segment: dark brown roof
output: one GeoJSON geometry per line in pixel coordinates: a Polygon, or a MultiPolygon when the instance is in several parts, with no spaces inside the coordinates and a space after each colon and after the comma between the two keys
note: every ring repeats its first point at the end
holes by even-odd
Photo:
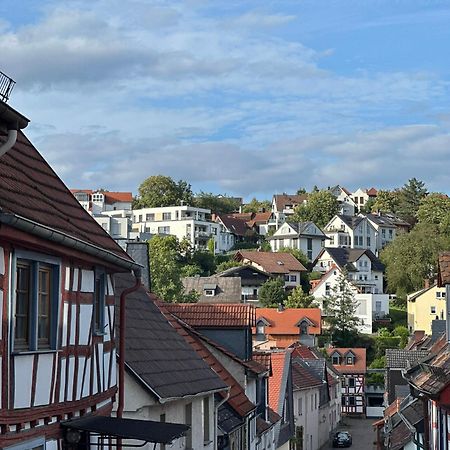
{"type": "Polygon", "coordinates": [[[450,284],[450,252],[448,251],[446,252],[442,252],[439,254],[438,281],[438,285],[441,287],[447,284],[450,284]]]}
{"type": "Polygon", "coordinates": [[[250,236],[254,234],[254,232],[248,225],[245,219],[239,218],[234,216],[230,214],[221,214],[217,216],[227,229],[233,234],[239,236],[250,236]]]}
{"type": "Polygon", "coordinates": [[[247,260],[261,267],[266,272],[274,274],[285,274],[291,271],[301,272],[307,270],[292,254],[281,252],[271,252],[249,251],[239,250],[234,257],[239,261],[243,261],[247,260]]]}
{"type": "Polygon", "coordinates": [[[194,328],[221,327],[240,327],[255,326],[255,309],[253,305],[235,304],[215,304],[167,303],[166,307],[169,312],[181,320],[194,328]]]}
{"type": "Polygon", "coordinates": [[[276,208],[276,210],[280,212],[285,209],[286,205],[290,205],[293,208],[304,203],[308,199],[308,194],[293,195],[283,194],[281,195],[277,193],[274,197],[276,208]]]}
{"type": "MultiPolygon", "coordinates": [[[[111,252],[120,257],[131,261],[131,259],[121,248],[81,206],[61,180],[23,133],[19,131],[17,141],[13,148],[0,158],[0,211],[24,218],[67,235],[75,239],[94,245],[111,252]]],[[[0,137],[1,143],[6,140],[5,134],[1,133],[0,137]]]]}
{"type": "MultiPolygon", "coordinates": [[[[157,299],[142,287],[138,290],[128,295],[126,301],[126,363],[132,374],[160,399],[177,398],[226,388],[226,386],[216,374],[197,354],[187,343],[183,337],[171,326],[156,304],[157,299]]],[[[116,298],[120,297],[121,292],[126,288],[134,285],[134,278],[129,274],[114,275],[116,298]]]]}

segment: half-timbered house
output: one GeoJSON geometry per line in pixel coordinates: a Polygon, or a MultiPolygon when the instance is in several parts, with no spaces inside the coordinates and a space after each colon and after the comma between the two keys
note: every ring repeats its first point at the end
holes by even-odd
{"type": "Polygon", "coordinates": [[[342,397],[341,410],[342,414],[353,415],[364,415],[366,411],[365,398],[366,351],[366,348],[329,348],[327,351],[334,369],[341,374],[342,390],[342,397]]]}
{"type": "MultiPolygon", "coordinates": [[[[0,102],[0,373],[0,448],[29,449],[61,449],[64,437],[87,448],[98,443],[97,435],[112,437],[132,437],[125,423],[111,425],[109,418],[117,392],[116,361],[116,338],[114,332],[114,298],[112,273],[139,270],[139,266],[118,246],[81,206],[21,130],[27,126],[28,120],[5,103],[0,102]]],[[[141,433],[142,440],[151,439],[141,433]]]]}

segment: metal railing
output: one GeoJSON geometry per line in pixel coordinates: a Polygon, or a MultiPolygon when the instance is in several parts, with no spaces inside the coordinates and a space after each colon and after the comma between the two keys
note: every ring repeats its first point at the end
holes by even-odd
{"type": "Polygon", "coordinates": [[[16,82],[12,79],[2,72],[0,70],[0,98],[3,102],[7,102],[11,93],[16,82]]]}

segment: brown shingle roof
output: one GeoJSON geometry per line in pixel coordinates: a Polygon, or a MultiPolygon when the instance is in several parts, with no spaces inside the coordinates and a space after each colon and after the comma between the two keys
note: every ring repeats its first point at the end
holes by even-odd
{"type": "MultiPolygon", "coordinates": [[[[0,158],[0,210],[4,213],[8,213],[25,218],[44,226],[65,234],[71,237],[102,248],[130,261],[132,260],[121,248],[81,206],[61,180],[23,133],[19,131],[17,141],[13,148],[0,158]]],[[[5,134],[1,133],[0,138],[3,143],[6,139],[5,134]]]]}
{"type": "Polygon", "coordinates": [[[236,253],[235,257],[238,261],[249,262],[253,263],[261,267],[266,272],[274,274],[286,274],[292,271],[300,272],[308,270],[291,254],[282,252],[270,252],[248,251],[241,250],[236,253]]]}
{"type": "Polygon", "coordinates": [[[439,264],[438,273],[438,285],[441,287],[447,284],[450,284],[450,251],[445,251],[447,252],[441,252],[439,255],[439,261],[438,259],[439,264]]]}
{"type": "Polygon", "coordinates": [[[166,307],[169,312],[184,322],[193,327],[238,327],[255,326],[255,309],[253,305],[235,304],[209,304],[167,303],[166,307]]]}
{"type": "Polygon", "coordinates": [[[308,198],[308,194],[303,194],[299,195],[275,194],[274,197],[276,208],[276,210],[280,212],[284,210],[287,205],[292,205],[292,209],[299,205],[303,204],[308,198]]]}
{"type": "Polygon", "coordinates": [[[235,217],[231,214],[221,214],[217,216],[227,229],[233,234],[240,236],[250,236],[254,234],[254,232],[247,224],[246,220],[241,218],[235,217]]]}

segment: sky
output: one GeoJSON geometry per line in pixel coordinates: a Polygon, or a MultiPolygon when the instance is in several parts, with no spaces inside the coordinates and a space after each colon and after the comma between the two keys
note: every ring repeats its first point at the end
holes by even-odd
{"type": "Polygon", "coordinates": [[[384,189],[400,187],[412,176],[424,181],[429,190],[450,193],[450,3],[446,0],[213,0],[95,0],[1,0],[0,5],[0,69],[17,82],[8,103],[32,120],[25,132],[69,188],[136,192],[140,183],[149,176],[161,174],[190,182],[192,190],[263,199],[282,192],[294,193],[298,188],[326,187],[339,184],[351,190],[374,187],[384,189]]]}

